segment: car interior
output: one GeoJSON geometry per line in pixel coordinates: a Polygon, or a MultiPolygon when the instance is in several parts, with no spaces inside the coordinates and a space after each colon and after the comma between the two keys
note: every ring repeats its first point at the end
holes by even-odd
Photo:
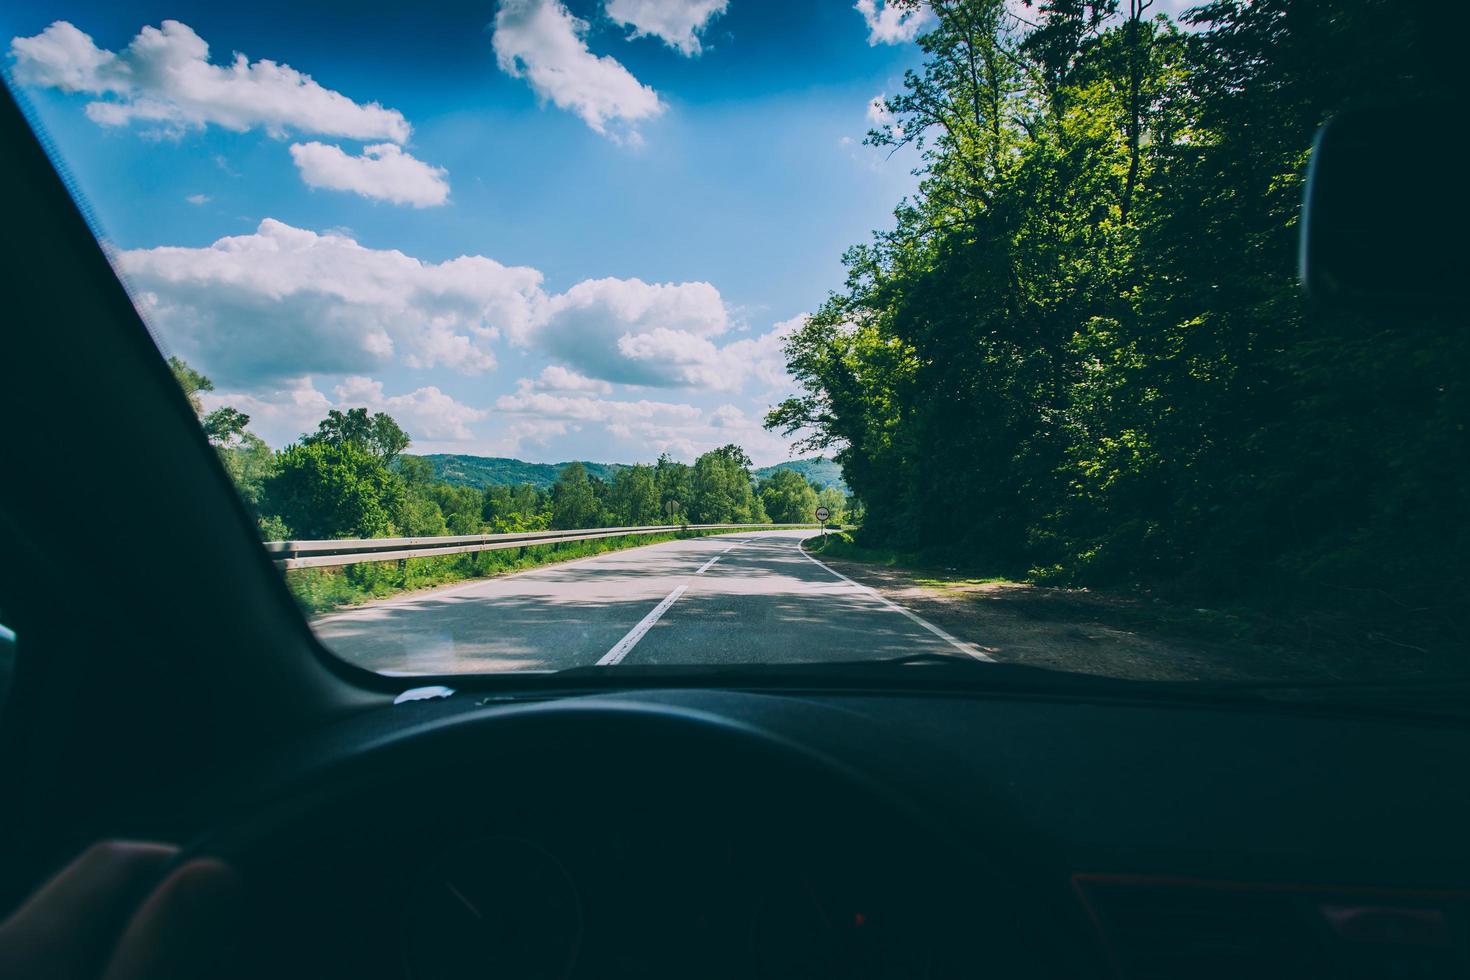
{"type": "MultiPolygon", "coordinates": [[[[2,244],[8,291],[0,388],[7,465],[0,486],[0,656],[3,666],[0,909],[8,913],[76,854],[99,839],[162,841],[225,861],[244,883],[236,949],[220,974],[284,977],[805,977],[1434,978],[1470,975],[1470,736],[1463,683],[1337,692],[1224,684],[1188,686],[1053,674],[1016,665],[911,663],[896,669],[597,668],[506,676],[388,677],[354,667],[324,652],[259,542],[256,528],[44,147],[7,93],[0,100],[8,230],[2,244]],[[162,473],[158,481],[100,486],[88,476],[100,469],[162,473]],[[83,527],[68,516],[99,505],[129,520],[83,527]],[[90,458],[55,450],[76,432],[89,433],[90,458]]],[[[1340,124],[1341,170],[1328,152],[1315,161],[1312,232],[1337,244],[1305,257],[1322,302],[1360,303],[1395,286],[1353,272],[1366,257],[1329,234],[1354,186],[1353,127],[1374,127],[1372,118],[1340,124]]]]}

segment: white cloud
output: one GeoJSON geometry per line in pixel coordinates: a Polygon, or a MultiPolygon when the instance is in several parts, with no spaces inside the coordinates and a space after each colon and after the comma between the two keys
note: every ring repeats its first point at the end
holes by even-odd
{"type": "Polygon", "coordinates": [[[167,247],[116,252],[114,258],[132,287],[140,309],[168,348],[214,378],[220,387],[209,405],[232,404],[253,417],[253,429],[278,446],[313,428],[329,408],[364,406],[398,417],[417,442],[508,455],[555,440],[563,452],[601,451],[622,458],[651,458],[665,449],[685,459],[732,440],[768,459],[784,454],[786,442],[759,426],[764,408],[791,390],[781,345],[805,320],[799,315],[758,334],[738,331],[717,288],[707,282],[657,283],[609,278],[583,281],[560,294],[548,294],[536,269],[504,266],[484,256],[464,256],[437,264],[395,251],[366,248],[346,233],[312,232],[266,218],[252,234],[223,238],[205,247],[167,247]],[[433,385],[394,395],[371,377],[391,366],[479,373],[495,366],[495,344],[506,341],[549,358],[538,374],[495,388],[500,397],[464,405],[433,385]],[[671,399],[614,394],[616,383],[727,395],[714,410],[671,399]],[[473,430],[493,416],[494,438],[477,440],[473,430]],[[310,379],[335,375],[330,398],[310,379]]]}
{"type": "Polygon", "coordinates": [[[868,41],[869,45],[886,44],[896,44],[910,41],[935,22],[933,12],[923,0],[909,3],[896,3],[892,0],[856,0],[854,7],[863,17],[869,31],[868,41]]]}
{"type": "Polygon", "coordinates": [[[186,195],[185,201],[191,205],[200,206],[207,203],[211,200],[210,196],[200,193],[186,195]]]}
{"type": "Polygon", "coordinates": [[[735,441],[755,457],[767,460],[786,457],[788,447],[783,439],[765,431],[758,420],[734,405],[724,404],[708,413],[691,404],[645,400],[629,401],[581,396],[562,396],[532,392],[523,387],[517,393],[500,397],[495,404],[496,411],[513,419],[494,446],[495,452],[511,455],[524,452],[527,443],[543,447],[553,438],[580,431],[593,436],[598,443],[627,445],[640,458],[651,459],[666,451],[686,461],[710,449],[735,441]]]}
{"type": "Polygon", "coordinates": [[[655,91],[640,82],[613,57],[593,55],[583,39],[589,24],[571,14],[560,0],[502,0],[495,18],[492,45],[500,69],[512,77],[525,78],[538,96],[576,114],[597,133],[637,141],[636,122],[658,116],[666,108],[655,91]],[[609,123],[617,127],[609,132],[609,123]]]}
{"type": "Polygon", "coordinates": [[[437,264],[424,262],[397,251],[368,249],[344,234],[311,232],[266,218],[253,234],[223,238],[203,248],[165,247],[118,252],[115,261],[132,286],[141,311],[168,345],[212,375],[230,382],[264,382],[303,374],[364,373],[399,358],[410,367],[445,366],[466,373],[486,371],[496,363],[487,345],[503,333],[525,334],[544,300],[539,271],[524,267],[507,267],[482,256],[464,256],[437,264]]]}
{"type": "Polygon", "coordinates": [[[804,319],[796,316],[759,335],[733,333],[725,302],[714,285],[703,282],[650,284],[638,279],[588,279],[559,294],[546,294],[537,269],[505,266],[484,256],[465,256],[435,264],[394,251],[366,248],[345,233],[308,231],[266,218],[252,234],[223,238],[205,247],[165,247],[119,251],[114,257],[150,325],[170,348],[224,384],[261,388],[303,375],[363,375],[396,364],[419,370],[444,367],[470,375],[496,367],[495,344],[502,340],[552,360],[535,379],[522,379],[518,395],[605,396],[615,384],[734,393],[750,388],[775,398],[790,388],[781,345],[804,319]]]}
{"type": "Polygon", "coordinates": [[[896,117],[886,106],[886,93],[879,93],[868,102],[866,114],[868,121],[874,125],[880,127],[891,125],[896,117]]]}
{"type": "Polygon", "coordinates": [[[38,35],[11,39],[14,77],[18,83],[102,96],[85,107],[89,118],[101,125],[120,126],[135,121],[155,123],[168,133],[214,124],[237,132],[259,127],[279,138],[292,131],[366,140],[373,139],[404,143],[411,129],[403,114],[375,103],[359,103],[286,65],[263,59],[252,63],[239,52],[228,65],[210,64],[208,45],[190,26],[174,20],[164,20],[160,27],[145,26],[120,53],[98,48],[90,37],[66,21],[56,21],[38,35]]]}
{"type": "Polygon", "coordinates": [[[540,391],[567,394],[585,393],[602,394],[610,394],[613,386],[607,382],[587,377],[558,365],[548,365],[536,379],[522,378],[517,385],[524,391],[540,391]]]}
{"type": "Polygon", "coordinates": [[[633,28],[633,36],[656,36],[685,56],[694,56],[701,53],[702,47],[699,35],[714,17],[726,11],[730,0],[608,0],[605,7],[607,15],[618,23],[633,28]]]}
{"type": "Polygon", "coordinates": [[[612,382],[656,386],[674,386],[685,382],[678,365],[659,359],[661,352],[669,352],[676,341],[666,338],[675,333],[679,342],[692,347],[728,329],[728,314],[717,288],[706,282],[650,284],[636,278],[585,280],[562,294],[549,298],[542,320],[519,341],[533,345],[591,377],[612,382]],[[639,345],[657,346],[645,354],[639,345]]]}
{"type": "Polygon", "coordinates": [[[346,407],[365,407],[371,412],[385,412],[394,417],[412,438],[423,441],[465,441],[475,437],[467,425],[483,419],[489,414],[488,410],[478,409],[460,403],[434,386],[422,387],[406,395],[385,396],[383,383],[363,376],[351,376],[334,388],[337,404],[346,407]]]}
{"type": "Polygon", "coordinates": [[[634,362],[642,362],[672,376],[677,386],[725,392],[741,391],[752,382],[759,384],[763,392],[779,392],[791,388],[783,348],[784,341],[805,319],[805,314],[777,324],[766,334],[734,341],[720,348],[707,339],[683,332],[661,328],[646,333],[625,335],[619,341],[619,352],[634,362]]]}
{"type": "Polygon", "coordinates": [[[903,134],[903,128],[898,122],[898,116],[887,107],[886,98],[886,93],[880,93],[867,102],[866,115],[869,122],[875,128],[881,130],[890,130],[894,138],[901,138],[903,134]]]}
{"type": "Polygon", "coordinates": [[[561,421],[594,422],[611,425],[623,425],[655,419],[660,419],[672,422],[697,420],[702,414],[694,405],[646,400],[622,401],[579,395],[565,395],[523,390],[499,397],[494,404],[498,411],[561,421]]]}
{"type": "Polygon", "coordinates": [[[294,442],[300,435],[314,431],[329,410],[365,407],[371,412],[388,412],[415,441],[462,442],[475,438],[468,425],[486,418],[490,411],[464,405],[431,385],[403,395],[386,396],[383,383],[364,376],[350,376],[334,387],[332,399],[319,390],[309,375],[286,380],[283,384],[250,391],[215,391],[200,394],[206,411],[229,405],[251,416],[250,429],[275,447],[294,442]]]}
{"type": "Polygon", "coordinates": [[[431,166],[415,158],[393,143],[367,145],[360,156],[351,156],[337,146],[314,141],[291,145],[290,154],[304,182],[313,187],[354,192],[367,197],[423,208],[445,204],[449,193],[445,169],[431,166]]]}
{"type": "Polygon", "coordinates": [[[247,391],[236,391],[218,388],[213,392],[200,392],[201,403],[207,412],[228,405],[250,416],[250,430],[273,446],[283,446],[294,441],[301,435],[315,430],[318,423],[334,405],[329,398],[315,387],[311,377],[303,376],[285,380],[282,384],[247,391]]]}

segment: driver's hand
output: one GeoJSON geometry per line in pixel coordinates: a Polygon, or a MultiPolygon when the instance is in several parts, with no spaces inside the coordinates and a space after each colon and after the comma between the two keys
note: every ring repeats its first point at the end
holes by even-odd
{"type": "Polygon", "coordinates": [[[235,874],[224,863],[206,858],[188,861],[158,881],[165,866],[179,851],[171,845],[115,841],[94,844],[36,892],[0,926],[0,976],[10,980],[115,980],[211,978],[230,973],[239,889],[235,874]]]}

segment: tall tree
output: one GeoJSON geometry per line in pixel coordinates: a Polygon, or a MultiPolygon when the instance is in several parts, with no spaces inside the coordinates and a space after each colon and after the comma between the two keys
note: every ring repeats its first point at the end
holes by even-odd
{"type": "Polygon", "coordinates": [[[815,520],[815,510],[818,505],[818,495],[810,483],[798,473],[789,469],[778,469],[760,484],[759,495],[766,513],[771,521],[778,523],[808,523],[815,520]]]}
{"type": "Polygon", "coordinates": [[[327,417],[319,423],[317,432],[302,439],[305,444],[323,443],[336,446],[351,444],[386,463],[392,462],[410,443],[410,438],[392,417],[381,411],[370,416],[366,408],[353,408],[344,413],[335,409],[329,411],[327,417]]]}
{"type": "Polygon", "coordinates": [[[206,376],[195,370],[177,356],[169,356],[167,363],[176,381],[185,394],[196,415],[203,416],[203,406],[198,392],[214,390],[213,382],[206,376]]]}
{"type": "Polygon", "coordinates": [[[613,518],[626,527],[655,524],[660,520],[660,500],[653,467],[639,464],[620,469],[615,476],[611,496],[613,518]]]}
{"type": "Polygon", "coordinates": [[[289,447],[280,454],[276,470],[265,482],[263,494],[268,512],[279,516],[296,537],[313,539],[386,536],[394,531],[393,515],[404,512],[404,490],[401,480],[384,465],[383,461],[352,443],[313,442],[289,447]]]}
{"type": "Polygon", "coordinates": [[[886,103],[892,120],[868,136],[876,146],[919,148],[919,194],[896,209],[894,226],[846,252],[847,285],[787,341],[787,360],[800,392],[770,412],[766,423],[836,452],[848,483],[865,505],[865,536],[958,551],[1016,573],[1081,583],[1141,582],[1190,594],[1307,605],[1361,620],[1369,607],[1348,597],[1381,594],[1401,625],[1408,609],[1424,636],[1457,636],[1453,610],[1470,592],[1460,554],[1469,541],[1470,484],[1449,474],[1470,468],[1470,331],[1408,309],[1393,324],[1347,313],[1329,317],[1303,303],[1294,275],[1302,179],[1316,127],[1345,105],[1388,100],[1421,103],[1459,84],[1428,13],[1383,0],[1216,0],[1197,7],[1186,34],[1144,1],[934,0],[935,28],[919,40],[925,62],[886,103]]]}
{"type": "Polygon", "coordinates": [[[572,529],[598,527],[600,512],[594,491],[585,467],[580,462],[572,461],[562,470],[551,490],[552,508],[551,527],[555,529],[572,529]]]}

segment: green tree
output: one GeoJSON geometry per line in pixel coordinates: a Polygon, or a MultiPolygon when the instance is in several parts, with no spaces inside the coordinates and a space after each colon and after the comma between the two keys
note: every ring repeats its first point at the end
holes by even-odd
{"type": "Polygon", "coordinates": [[[1214,0],[1192,10],[1187,34],[1141,0],[1035,0],[1016,18],[1000,0],[931,0],[936,26],[918,41],[925,61],[886,102],[894,120],[868,136],[879,147],[913,146],[920,153],[919,192],[896,210],[894,226],[846,252],[847,284],[787,341],[786,356],[799,393],[771,410],[766,421],[816,449],[835,448],[847,482],[864,505],[863,534],[876,541],[960,552],[1009,572],[1082,583],[1141,582],[1186,594],[1325,609],[1359,623],[1350,635],[1381,633],[1359,596],[1380,595],[1381,620],[1442,645],[1460,629],[1453,609],[1470,593],[1463,561],[1470,484],[1453,474],[1470,469],[1470,335],[1451,321],[1405,310],[1391,332],[1381,319],[1311,309],[1294,282],[1302,178],[1316,127],[1345,105],[1396,100],[1415,105],[1454,88],[1452,60],[1425,56],[1444,34],[1431,15],[1382,0],[1214,0]]]}
{"type": "Polygon", "coordinates": [[[829,513],[827,523],[833,525],[841,525],[847,523],[847,516],[846,496],[834,487],[828,487],[823,489],[816,494],[816,506],[828,508],[829,513]]]}
{"type": "Polygon", "coordinates": [[[584,466],[579,462],[572,461],[562,470],[551,490],[552,510],[551,525],[552,529],[573,529],[598,527],[600,515],[595,493],[584,466]]]}
{"type": "Polygon", "coordinates": [[[771,521],[778,523],[808,523],[815,520],[814,513],[818,503],[818,495],[811,484],[797,472],[787,469],[778,469],[761,483],[759,493],[766,513],[771,521]]]}
{"type": "Polygon", "coordinates": [[[216,450],[227,472],[247,506],[255,513],[260,530],[266,541],[284,538],[290,532],[278,516],[264,513],[262,500],[265,482],[275,471],[276,455],[261,438],[247,430],[251,417],[230,406],[223,406],[205,414],[199,392],[214,391],[213,381],[177,357],[169,357],[167,364],[198,417],[205,435],[216,450]]]}
{"type": "Polygon", "coordinates": [[[335,409],[329,411],[327,417],[319,423],[317,432],[302,439],[305,444],[323,443],[336,446],[351,444],[388,464],[410,445],[410,438],[392,417],[381,412],[369,416],[367,408],[353,408],[344,413],[335,409]]]}
{"type": "Polygon", "coordinates": [[[167,363],[176,381],[185,394],[197,417],[203,415],[203,406],[198,392],[214,390],[213,382],[207,377],[194,369],[177,356],[169,356],[167,363]]]}
{"type": "Polygon", "coordinates": [[[435,482],[435,474],[433,464],[423,457],[403,454],[395,460],[392,468],[399,474],[407,487],[427,487],[435,482]]]}
{"type": "Polygon", "coordinates": [[[659,499],[659,521],[667,523],[683,523],[688,521],[692,491],[692,470],[690,466],[673,460],[667,452],[659,456],[654,468],[655,483],[659,499]]]}
{"type": "Polygon", "coordinates": [[[242,431],[238,443],[231,446],[218,446],[217,450],[226,469],[241,496],[256,513],[260,513],[264,483],[275,470],[276,455],[265,442],[253,433],[242,431]]]}
{"type": "Polygon", "coordinates": [[[539,491],[532,485],[523,483],[513,487],[503,486],[490,486],[485,488],[482,499],[482,524],[495,533],[505,533],[549,529],[551,519],[549,494],[539,491]]]}
{"type": "Polygon", "coordinates": [[[394,532],[393,515],[403,512],[405,504],[403,482],[378,458],[352,443],[336,445],[323,441],[290,446],[279,454],[275,472],[264,481],[263,494],[266,511],[279,516],[297,537],[312,539],[387,536],[394,532]]]}
{"type": "Polygon", "coordinates": [[[730,444],[700,455],[693,466],[690,483],[689,520],[694,523],[736,523],[765,522],[765,512],[754,492],[750,472],[751,460],[738,445],[730,444]]]}
{"type": "Polygon", "coordinates": [[[251,417],[230,406],[224,406],[205,415],[201,421],[204,432],[212,444],[221,447],[234,446],[243,440],[251,417]]]}
{"type": "Polygon", "coordinates": [[[660,522],[660,500],[654,467],[640,464],[620,469],[615,476],[611,492],[611,510],[614,520],[622,526],[652,525],[660,522]]]}

